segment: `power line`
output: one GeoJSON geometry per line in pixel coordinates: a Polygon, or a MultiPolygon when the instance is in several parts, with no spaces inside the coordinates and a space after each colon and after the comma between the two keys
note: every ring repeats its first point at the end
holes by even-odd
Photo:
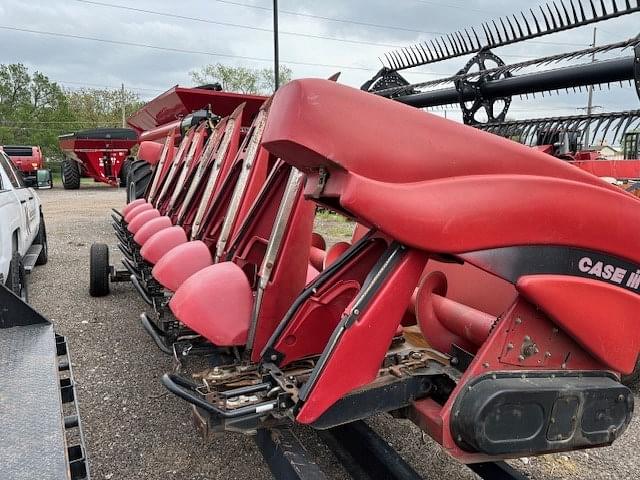
{"type": "MultiPolygon", "coordinates": [[[[0,25],[0,29],[19,32],[52,36],[56,37],[76,39],[93,41],[103,43],[152,49],[161,51],[219,57],[265,62],[271,63],[273,59],[267,58],[246,56],[234,54],[229,54],[176,48],[172,47],[161,47],[155,45],[108,39],[56,32],[51,32],[47,31],[0,25]]],[[[350,70],[366,71],[369,72],[376,71],[378,69],[359,66],[306,62],[290,60],[282,60],[282,63],[295,65],[308,66],[316,66],[350,70]]],[[[437,72],[432,72],[417,70],[411,72],[415,74],[431,75],[439,76],[444,74],[437,72]]]]}
{"type": "MultiPolygon", "coordinates": [[[[228,58],[241,59],[253,61],[267,62],[271,63],[273,59],[267,58],[246,56],[234,54],[230,54],[184,49],[169,47],[162,47],[154,45],[92,37],[80,35],[54,32],[0,25],[0,29],[35,34],[66,38],[86,40],[124,46],[131,46],[152,49],[162,51],[210,56],[228,58]]],[[[371,68],[358,66],[319,63],[288,60],[283,60],[282,62],[294,65],[309,66],[318,66],[349,70],[368,71],[377,71],[371,68]]],[[[416,71],[412,73],[419,73],[429,75],[441,75],[440,73],[421,71],[416,71]]]]}
{"type": "MultiPolygon", "coordinates": [[[[210,24],[225,26],[269,33],[273,33],[273,30],[269,28],[257,27],[247,25],[216,21],[204,18],[188,16],[183,15],[144,9],[108,3],[89,0],[74,0],[80,3],[130,11],[155,15],[210,24]]],[[[397,48],[401,46],[396,44],[371,42],[362,40],[346,39],[328,36],[286,31],[280,31],[280,35],[285,35],[303,37],[315,39],[328,40],[347,43],[397,48]]]]}
{"type": "Polygon", "coordinates": [[[54,124],[87,124],[100,123],[104,120],[96,120],[86,119],[84,120],[78,120],[56,121],[22,121],[18,120],[10,121],[1,121],[0,126],[19,127],[25,125],[54,124]]]}
{"type": "MultiPolygon", "coordinates": [[[[358,25],[377,28],[395,30],[416,33],[421,33],[435,35],[443,35],[445,32],[430,31],[420,30],[397,26],[386,25],[359,21],[348,19],[343,19],[318,15],[301,13],[289,10],[279,9],[279,14],[284,14],[308,18],[318,19],[340,23],[358,25]]],[[[234,5],[252,9],[256,9],[266,11],[271,11],[271,7],[266,7],[255,5],[251,5],[230,0],[213,0],[219,3],[234,5]]]]}
{"type": "MultiPolygon", "coordinates": [[[[390,30],[394,30],[415,33],[431,35],[446,35],[446,32],[414,29],[395,25],[388,25],[365,22],[358,21],[350,19],[344,19],[319,15],[304,13],[288,10],[279,9],[279,13],[288,15],[315,19],[346,24],[351,24],[390,30]]],[[[265,11],[271,11],[271,8],[262,6],[248,4],[231,0],[212,0],[218,3],[226,4],[265,11]]],[[[560,42],[538,41],[529,41],[530,44],[542,44],[562,46],[586,46],[583,44],[560,42]]],[[[467,8],[461,6],[461,8],[467,8]]]]}
{"type": "MultiPolygon", "coordinates": [[[[95,87],[111,89],[120,89],[120,86],[112,85],[100,84],[81,82],[72,81],[64,80],[53,80],[57,83],[65,85],[67,84],[72,85],[77,85],[83,87],[95,87]]],[[[130,90],[137,91],[162,92],[164,92],[168,89],[154,88],[132,87],[126,87],[130,90]]]]}
{"type": "Polygon", "coordinates": [[[498,13],[489,11],[471,8],[463,5],[449,4],[423,0],[414,0],[412,1],[424,4],[452,9],[456,9],[485,14],[492,15],[498,15],[498,13]]]}
{"type": "MultiPolygon", "coordinates": [[[[69,129],[59,128],[26,127],[8,126],[1,126],[0,124],[0,129],[10,130],[23,130],[45,132],[51,132],[58,133],[63,132],[69,129]]],[[[120,126],[120,122],[95,122],[104,127],[113,127],[115,128],[120,126]]]]}

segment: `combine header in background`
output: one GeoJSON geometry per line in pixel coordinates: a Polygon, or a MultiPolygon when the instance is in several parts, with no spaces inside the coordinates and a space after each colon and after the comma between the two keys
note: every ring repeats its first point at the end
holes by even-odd
{"type": "Polygon", "coordinates": [[[113,128],[97,128],[59,136],[59,144],[64,156],[61,168],[62,182],[65,189],[79,189],[81,177],[91,177],[96,182],[106,183],[113,186],[124,186],[126,181],[127,159],[132,149],[138,142],[138,135],[133,129],[113,128]]]}
{"type": "MultiPolygon", "coordinates": [[[[217,85],[206,85],[193,88],[175,86],[146,104],[128,118],[127,123],[138,132],[140,142],[151,148],[145,148],[143,154],[139,154],[137,159],[132,162],[127,172],[127,201],[143,197],[152,176],[154,161],[158,160],[157,156],[160,152],[157,146],[153,148],[152,142],[166,142],[168,137],[172,137],[174,145],[178,144],[187,132],[203,122],[208,122],[211,128],[222,118],[230,116],[239,105],[244,104],[244,114],[240,129],[246,134],[251,124],[250,119],[256,115],[265,99],[263,96],[241,94],[221,91],[217,85]]],[[[167,152],[173,156],[173,150],[167,152]]]]}
{"type": "Polygon", "coordinates": [[[383,61],[386,65],[362,89],[418,108],[459,107],[465,124],[535,147],[601,176],[625,179],[640,178],[640,162],[626,163],[602,160],[591,146],[605,139],[609,144],[620,143],[625,147],[625,160],[638,159],[638,133],[633,131],[640,126],[640,111],[630,105],[627,111],[582,115],[514,120],[507,118],[513,98],[529,99],[554,93],[585,91],[591,87],[632,86],[640,96],[640,38],[636,37],[604,45],[539,58],[507,65],[494,51],[500,47],[591,24],[640,11],[639,1],[622,1],[565,0],[515,15],[503,17],[483,24],[479,28],[464,29],[442,37],[387,53],[383,61]],[[411,84],[400,73],[418,66],[439,62],[468,54],[474,55],[456,74],[444,78],[411,84]],[[595,55],[606,56],[603,60],[595,60],[595,55]]]}
{"type": "MultiPolygon", "coordinates": [[[[140,141],[145,141],[163,139],[173,130],[185,131],[197,122],[207,110],[220,118],[230,115],[240,103],[246,103],[245,112],[245,118],[252,119],[258,111],[265,97],[257,95],[248,95],[221,91],[216,86],[206,85],[193,88],[175,86],[146,104],[126,120],[128,124],[139,133],[140,141]]],[[[251,120],[245,120],[242,127],[247,127],[251,124],[251,120]]]]}

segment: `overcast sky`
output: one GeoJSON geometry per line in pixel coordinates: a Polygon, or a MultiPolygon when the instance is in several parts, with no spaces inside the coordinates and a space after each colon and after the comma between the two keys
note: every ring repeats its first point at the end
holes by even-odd
{"type": "MultiPolygon", "coordinates": [[[[272,58],[272,29],[271,0],[183,0],[179,2],[164,0],[139,0],[135,2],[120,0],[86,1],[82,0],[0,0],[0,63],[21,62],[69,88],[126,85],[147,100],[176,84],[190,85],[189,72],[209,62],[269,68],[272,58]],[[33,31],[80,36],[180,50],[170,51],[37,33],[33,31]],[[170,16],[124,10],[117,6],[163,12],[170,16]],[[210,22],[175,17],[196,17],[210,22]]],[[[422,0],[364,0],[344,1],[280,0],[280,56],[282,62],[292,68],[295,77],[325,77],[342,70],[341,82],[358,87],[381,67],[378,58],[395,47],[404,46],[461,28],[478,25],[483,21],[531,7],[540,3],[521,0],[428,1],[422,0]]],[[[584,27],[525,44],[506,47],[495,51],[508,63],[584,47],[591,42],[594,27],[584,27]]],[[[577,114],[577,107],[586,105],[586,92],[526,102],[514,101],[511,116],[518,117],[577,114]]],[[[638,13],[598,25],[598,43],[608,43],[638,35],[638,13]]],[[[609,111],[638,108],[638,98],[631,88],[617,88],[610,92],[596,92],[594,103],[609,111]]],[[[453,73],[465,64],[467,58],[458,58],[447,63],[418,67],[419,73],[406,73],[410,81],[422,81],[453,73]]]]}

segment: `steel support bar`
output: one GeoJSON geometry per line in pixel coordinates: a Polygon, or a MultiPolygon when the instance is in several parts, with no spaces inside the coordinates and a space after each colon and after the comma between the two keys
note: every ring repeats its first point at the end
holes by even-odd
{"type": "Polygon", "coordinates": [[[479,476],[484,479],[489,480],[529,480],[529,478],[504,462],[486,462],[482,463],[471,464],[466,465],[479,476]]]}
{"type": "Polygon", "coordinates": [[[262,429],[258,430],[255,440],[270,470],[274,477],[279,480],[327,480],[328,477],[322,472],[318,466],[307,458],[307,453],[305,449],[290,429],[272,428],[274,429],[262,429]]]}
{"type": "MultiPolygon", "coordinates": [[[[375,480],[379,479],[402,480],[418,480],[423,479],[389,444],[378,435],[364,421],[357,421],[330,429],[318,431],[319,435],[329,447],[351,477],[357,480],[375,480]]],[[[488,480],[526,480],[527,477],[504,462],[486,462],[468,465],[469,468],[482,478],[488,480]]]]}
{"type": "MultiPolygon", "coordinates": [[[[601,84],[634,80],[634,57],[629,57],[567,67],[548,71],[537,72],[489,81],[479,86],[479,92],[486,100],[524,94],[529,94],[601,84]]],[[[460,92],[453,87],[397,97],[393,99],[418,108],[431,107],[475,100],[479,94],[474,88],[466,87],[460,92]]]]}
{"type": "Polygon", "coordinates": [[[321,437],[337,457],[347,471],[354,479],[371,480],[377,479],[400,480],[421,480],[420,475],[383,439],[363,421],[358,421],[319,432],[321,437]]]}

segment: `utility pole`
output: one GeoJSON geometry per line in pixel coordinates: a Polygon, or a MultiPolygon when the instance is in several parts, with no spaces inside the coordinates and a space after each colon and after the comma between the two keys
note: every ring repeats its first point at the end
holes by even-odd
{"type": "MultiPolygon", "coordinates": [[[[588,90],[588,103],[586,109],[587,115],[591,115],[593,110],[593,85],[589,85],[588,90]]],[[[585,134],[585,140],[587,144],[586,147],[589,148],[590,144],[589,137],[590,139],[590,132],[589,123],[587,123],[585,134]]],[[[594,27],[593,32],[593,41],[591,46],[595,49],[596,43],[596,37],[597,29],[598,28],[594,27]]],[[[591,62],[595,64],[595,51],[591,57],[591,62]]]]}
{"type": "Polygon", "coordinates": [[[126,128],[125,107],[125,94],[124,83],[122,83],[121,88],[121,106],[122,124],[122,128],[126,128]]]}
{"type": "Polygon", "coordinates": [[[274,46],[274,91],[279,88],[279,50],[278,17],[278,0],[273,0],[273,24],[274,46]]]}

